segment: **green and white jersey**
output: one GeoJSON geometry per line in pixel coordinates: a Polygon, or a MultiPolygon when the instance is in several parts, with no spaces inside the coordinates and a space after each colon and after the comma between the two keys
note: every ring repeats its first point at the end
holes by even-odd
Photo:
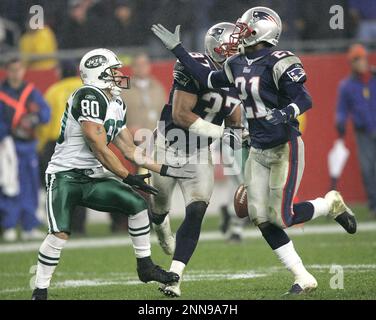
{"type": "Polygon", "coordinates": [[[47,169],[46,173],[50,174],[73,169],[90,169],[102,166],[93,153],[86,142],[80,124],[81,121],[91,121],[99,124],[103,124],[107,134],[107,143],[113,141],[120,131],[126,127],[126,106],[120,98],[109,100],[103,91],[93,86],[85,85],[71,94],[67,102],[67,106],[62,118],[61,129],[60,136],[56,144],[55,150],[47,169]]]}

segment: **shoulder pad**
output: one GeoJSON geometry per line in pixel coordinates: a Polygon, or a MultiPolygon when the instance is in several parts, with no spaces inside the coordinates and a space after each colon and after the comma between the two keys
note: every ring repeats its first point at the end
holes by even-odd
{"type": "Polygon", "coordinates": [[[270,54],[273,77],[274,82],[278,89],[278,84],[279,80],[288,68],[295,64],[302,66],[302,63],[300,59],[291,52],[289,51],[275,51],[270,54]]]}
{"type": "Polygon", "coordinates": [[[173,71],[173,77],[176,82],[180,85],[184,87],[188,85],[193,79],[192,77],[185,68],[183,64],[179,61],[178,60],[175,64],[173,71]]]}
{"type": "Polygon", "coordinates": [[[103,92],[99,89],[95,87],[86,85],[76,90],[73,96],[72,103],[72,114],[77,121],[78,121],[80,117],[86,117],[99,119],[104,121],[106,114],[109,101],[103,92]]]}

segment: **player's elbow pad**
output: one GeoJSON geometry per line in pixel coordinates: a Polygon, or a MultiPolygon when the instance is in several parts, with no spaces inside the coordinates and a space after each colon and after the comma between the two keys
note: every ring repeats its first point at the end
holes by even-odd
{"type": "Polygon", "coordinates": [[[209,122],[202,119],[203,118],[198,118],[194,123],[193,122],[189,128],[189,131],[196,134],[201,136],[210,137],[216,139],[222,137],[224,130],[222,126],[215,125],[209,122]]]}

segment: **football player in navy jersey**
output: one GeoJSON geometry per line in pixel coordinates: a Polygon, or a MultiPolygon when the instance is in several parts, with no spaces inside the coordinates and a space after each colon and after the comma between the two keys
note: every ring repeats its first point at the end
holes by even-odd
{"type": "Polygon", "coordinates": [[[224,64],[223,70],[211,71],[204,68],[189,56],[181,44],[179,37],[180,25],[173,34],[161,25],[153,25],[152,30],[175,55],[200,84],[209,88],[228,87],[236,88],[246,110],[251,138],[251,151],[245,167],[245,183],[248,193],[248,209],[250,217],[260,230],[264,238],[284,265],[293,273],[295,280],[289,292],[297,294],[311,291],[317,287],[317,281],[305,268],[291,241],[283,229],[290,226],[308,221],[323,215],[330,215],[349,233],[356,233],[356,221],[354,215],[337,191],[331,191],[322,198],[293,204],[293,199],[299,186],[304,168],[304,147],[296,117],[312,107],[311,98],[304,85],[306,75],[300,59],[289,51],[273,51],[272,47],[277,45],[282,29],[282,23],[277,13],[267,7],[254,7],[245,12],[237,22],[231,37],[230,49],[238,48],[240,52],[227,60],[224,64]]]}
{"type": "MultiPolygon", "coordinates": [[[[214,169],[209,148],[212,141],[222,137],[230,143],[238,140],[237,146],[241,148],[241,117],[240,100],[234,88],[210,89],[199,84],[178,60],[174,67],[173,75],[174,79],[168,103],[163,108],[157,130],[154,148],[154,156],[157,161],[166,161],[173,166],[188,167],[195,172],[195,178],[188,180],[169,178],[152,175],[152,185],[159,190],[159,194],[152,197],[152,221],[161,246],[166,254],[173,255],[171,268],[181,276],[196,247],[200,233],[202,221],[212,194],[214,183],[214,169]],[[176,247],[175,239],[171,230],[168,216],[173,191],[176,184],[180,186],[184,197],[186,208],[185,217],[176,234],[176,247]]],[[[196,53],[188,54],[199,64],[209,72],[220,68],[231,52],[226,48],[235,25],[228,23],[219,23],[209,29],[205,38],[206,54],[196,53]]],[[[170,296],[181,296],[180,282],[165,286],[160,286],[160,290],[170,296]]]]}

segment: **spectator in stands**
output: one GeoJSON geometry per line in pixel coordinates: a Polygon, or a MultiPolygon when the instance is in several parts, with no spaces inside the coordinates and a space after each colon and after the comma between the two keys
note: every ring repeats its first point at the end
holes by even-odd
{"type": "Polygon", "coordinates": [[[37,150],[36,130],[39,125],[48,122],[50,117],[50,108],[43,98],[40,92],[36,89],[32,83],[28,83],[23,80],[26,70],[22,61],[18,58],[14,58],[7,63],[6,68],[6,78],[0,88],[0,109],[2,109],[3,119],[8,125],[7,126],[9,133],[13,138],[15,146],[18,164],[18,173],[19,193],[11,197],[6,196],[3,192],[0,196],[1,206],[3,209],[2,226],[4,230],[3,236],[5,240],[12,241],[16,240],[17,236],[16,229],[17,224],[21,220],[23,230],[20,237],[25,240],[37,238],[43,238],[44,234],[40,232],[36,229],[40,223],[36,216],[36,211],[38,207],[39,173],[37,150]]]}
{"type": "MultiPolygon", "coordinates": [[[[40,126],[37,131],[39,143],[38,147],[40,158],[40,167],[42,182],[44,181],[44,174],[52,155],[54,151],[55,145],[60,135],[61,121],[62,116],[65,110],[67,101],[72,92],[73,92],[82,85],[82,80],[77,76],[78,66],[74,61],[68,60],[62,60],[56,68],[57,77],[59,80],[48,88],[44,96],[46,101],[51,106],[51,119],[48,124],[40,126]]],[[[81,235],[85,234],[86,209],[82,207],[76,207],[76,208],[72,215],[72,231],[74,231],[76,235],[81,235]]]]}
{"type": "MultiPolygon", "coordinates": [[[[81,48],[97,46],[98,47],[103,46],[103,41],[96,31],[94,19],[88,14],[88,12],[92,5],[92,1],[84,0],[69,0],[68,7],[68,15],[65,19],[65,22],[60,30],[59,39],[59,46],[62,48],[81,48]]],[[[98,23],[104,28],[104,24],[99,21],[98,23]]]]}
{"type": "Polygon", "coordinates": [[[140,128],[145,128],[151,130],[155,129],[162,108],[166,102],[166,93],[161,83],[151,75],[151,64],[150,59],[147,54],[141,53],[134,58],[131,67],[132,71],[131,82],[131,88],[128,90],[124,90],[122,96],[124,100],[129,107],[127,111],[127,124],[133,133],[140,128]],[[140,115],[144,115],[141,118],[140,115]]]}
{"type": "Polygon", "coordinates": [[[376,1],[372,0],[348,0],[349,4],[350,15],[358,26],[357,40],[364,41],[368,42],[376,40],[376,1]]]}
{"type": "Polygon", "coordinates": [[[352,120],[355,131],[358,149],[358,153],[364,185],[368,197],[369,207],[372,215],[376,219],[376,77],[375,73],[368,64],[366,50],[362,45],[356,44],[349,49],[348,55],[351,66],[351,75],[340,83],[339,87],[336,120],[337,129],[340,137],[345,137],[346,122],[349,116],[352,120]]]}
{"type": "Polygon", "coordinates": [[[50,69],[55,67],[57,62],[55,58],[33,58],[32,55],[55,55],[57,50],[57,41],[55,35],[53,31],[50,27],[46,25],[41,29],[33,29],[28,22],[27,25],[27,30],[21,37],[19,43],[19,48],[25,62],[28,68],[33,69],[50,69]]]}
{"type": "Polygon", "coordinates": [[[145,29],[149,32],[148,28],[137,23],[135,12],[136,3],[134,1],[126,0],[116,0],[112,2],[106,1],[99,3],[93,8],[92,13],[93,15],[97,15],[97,21],[106,21],[95,27],[97,32],[103,40],[104,46],[121,47],[141,45],[145,44],[145,37],[143,37],[145,29]],[[99,13],[100,12],[101,16],[99,19],[99,13]]]}

